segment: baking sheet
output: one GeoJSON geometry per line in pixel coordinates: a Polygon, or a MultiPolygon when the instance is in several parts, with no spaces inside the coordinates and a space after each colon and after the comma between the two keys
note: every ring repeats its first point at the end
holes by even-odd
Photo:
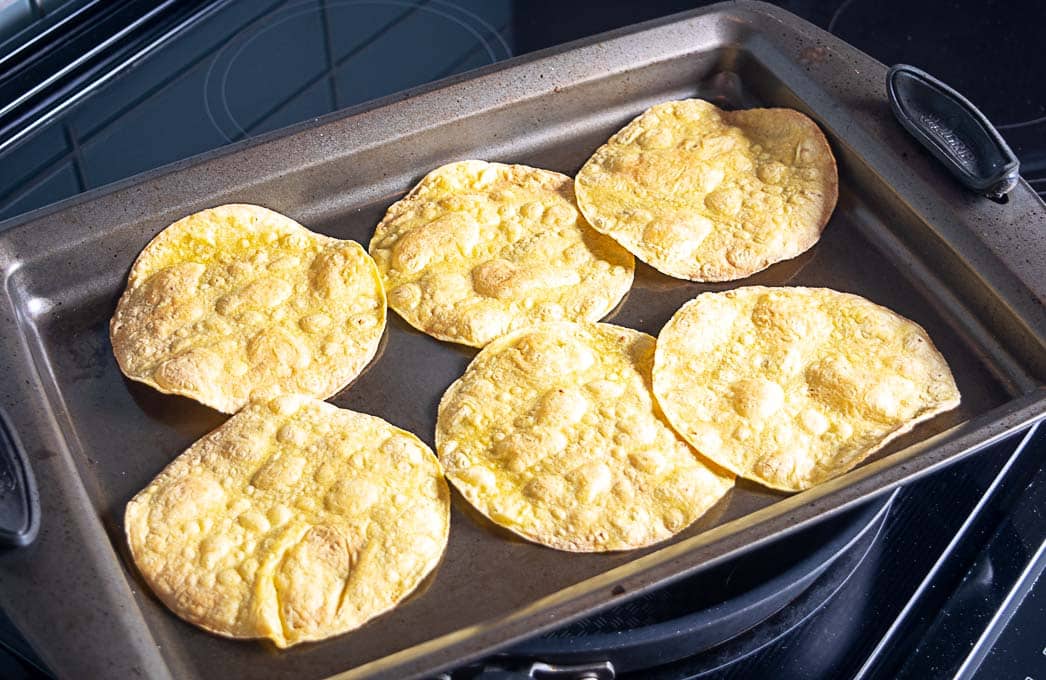
{"type": "MultiPolygon", "coordinates": [[[[199,678],[319,678],[339,673],[396,678],[431,672],[687,573],[834,512],[949,462],[1033,421],[1044,413],[1042,297],[979,231],[978,206],[954,192],[944,171],[921,159],[900,162],[917,148],[900,134],[877,135],[860,124],[863,115],[882,125],[881,66],[788,14],[756,5],[729,5],[641,27],[491,69],[403,101],[387,101],[368,112],[344,114],[124,183],[115,189],[67,203],[0,237],[12,321],[1,336],[10,383],[0,403],[9,409],[37,469],[44,503],[41,538],[30,550],[0,557],[0,604],[59,673],[92,668],[199,678]],[[121,377],[108,342],[107,325],[135,254],[166,224],[193,210],[225,202],[255,202],[283,212],[322,233],[366,243],[385,209],[433,166],[463,157],[526,163],[572,174],[611,133],[652,103],[689,96],[702,96],[724,106],[783,105],[803,109],[823,125],[840,163],[840,201],[822,239],[810,252],[737,283],[699,284],[674,280],[640,264],[633,289],[608,320],[655,334],[680,305],[700,292],[749,285],[825,286],[862,295],[924,325],[952,367],[964,399],[961,407],[917,427],[854,472],[802,495],[788,496],[744,481],[703,519],[671,541],[649,549],[617,554],[566,554],[517,540],[468,509],[455,492],[449,549],[438,569],[407,602],[352,634],[280,652],[267,643],[224,640],[181,622],[153,597],[133,568],[122,532],[123,507],[167,462],[227,417],[183,398],[164,395],[121,377]],[[57,632],[47,615],[67,621],[57,632]]],[[[393,313],[378,356],[366,372],[332,403],[382,417],[432,443],[437,401],[476,351],[419,335],[393,313]]],[[[1020,187],[1010,206],[996,206],[996,224],[1043,219],[1043,206],[1026,187],[1020,187]]],[[[1043,254],[1041,239],[1024,247],[1043,254]]]]}

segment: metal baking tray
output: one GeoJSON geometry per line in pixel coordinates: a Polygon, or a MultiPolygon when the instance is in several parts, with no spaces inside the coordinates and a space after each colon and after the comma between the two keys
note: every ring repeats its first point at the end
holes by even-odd
{"type": "MultiPolygon", "coordinates": [[[[1041,419],[1046,411],[1045,207],[1024,183],[1001,205],[966,193],[892,119],[885,95],[885,67],[830,35],[781,10],[755,3],[730,3],[641,25],[514,60],[188,160],[27,215],[0,236],[0,262],[4,278],[0,335],[1,404],[19,433],[38,478],[42,508],[41,534],[31,547],[0,553],[0,606],[59,676],[216,678],[420,677],[451,667],[754,548],[940,468],[1041,419]],[[161,394],[120,376],[107,337],[107,325],[134,257],[155,233],[184,214],[225,202],[255,202],[283,212],[317,231],[366,243],[382,212],[428,170],[444,162],[470,157],[527,163],[572,174],[611,133],[652,103],[694,95],[731,107],[769,105],[799,108],[821,123],[839,160],[840,201],[819,245],[803,255],[734,284],[703,285],[673,280],[640,265],[634,288],[610,320],[655,334],[679,305],[700,292],[747,284],[826,286],[863,295],[923,324],[953,368],[964,399],[961,407],[921,425],[856,470],[806,492],[789,496],[743,482],[706,517],[674,540],[646,550],[608,554],[567,554],[512,539],[454,501],[450,546],[433,576],[403,605],[350,634],[280,652],[265,642],[220,639],[180,621],[152,596],[130,561],[122,526],[123,507],[166,463],[226,417],[188,400],[161,394]]],[[[417,334],[393,314],[378,359],[333,403],[383,417],[432,443],[437,399],[473,357],[473,351],[417,334]]]]}

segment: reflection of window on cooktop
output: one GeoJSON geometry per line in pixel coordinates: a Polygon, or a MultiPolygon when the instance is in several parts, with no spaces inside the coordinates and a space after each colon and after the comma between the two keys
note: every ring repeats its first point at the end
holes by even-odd
{"type": "MultiPolygon", "coordinates": [[[[680,0],[563,2],[559,0],[268,0],[264,2],[216,2],[215,9],[46,128],[3,156],[0,165],[0,218],[9,217],[80,192],[235,141],[510,57],[704,4],[680,0]]],[[[888,64],[903,61],[926,69],[969,96],[1000,127],[1022,160],[1022,174],[1036,189],[1046,192],[1046,102],[1038,85],[1046,79],[1046,60],[1028,59],[1034,31],[1046,21],[1046,4],[1029,3],[1024,13],[965,0],[947,11],[901,0],[844,0],[832,2],[788,0],[776,3],[833,32],[888,64]]]]}

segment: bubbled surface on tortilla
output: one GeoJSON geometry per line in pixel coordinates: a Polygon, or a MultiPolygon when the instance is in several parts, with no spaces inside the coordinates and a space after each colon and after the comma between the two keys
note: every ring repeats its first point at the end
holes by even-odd
{"type": "Polygon", "coordinates": [[[530,540],[561,550],[584,552],[639,548],[668,538],[690,525],[733,487],[733,475],[699,457],[668,425],[649,392],[655,339],[641,332],[609,324],[581,324],[558,322],[533,326],[501,337],[483,349],[440,401],[436,434],[437,450],[451,482],[473,506],[494,522],[530,540]]]}
{"type": "Polygon", "coordinates": [[[724,281],[742,278],[806,251],[816,243],[836,204],[839,180],[831,150],[819,126],[800,112],[780,108],[725,111],[704,100],[691,99],[661,103],[647,110],[610,138],[583,166],[576,178],[577,199],[582,212],[596,229],[614,238],[640,259],[669,276],[698,281],[724,281]]]}
{"type": "Polygon", "coordinates": [[[369,248],[384,278],[391,307],[412,326],[439,339],[480,347],[506,332],[538,322],[561,320],[596,322],[610,312],[630,289],[634,272],[634,257],[610,238],[594,231],[577,209],[572,179],[559,173],[525,166],[470,160],[448,164],[429,173],[406,197],[392,205],[376,229],[369,248]]]}
{"type": "Polygon", "coordinates": [[[235,638],[270,638],[279,648],[347,632],[389,609],[411,592],[437,564],[447,543],[449,527],[449,491],[434,453],[415,436],[378,418],[301,396],[284,396],[267,403],[252,403],[180,455],[126,506],[125,527],[132,556],[146,582],[170,609],[187,621],[215,633],[235,638]]]}
{"type": "Polygon", "coordinates": [[[234,413],[250,401],[269,399],[282,394],[305,394],[319,398],[330,397],[354,379],[374,357],[387,321],[385,296],[375,264],[359,244],[314,233],[279,213],[255,205],[229,204],[192,214],[167,227],[146,246],[135,262],[109,328],[114,353],[124,374],[164,392],[190,397],[222,412],[234,413]]]}
{"type": "Polygon", "coordinates": [[[861,297],[824,288],[772,288],[752,286],[719,293],[704,293],[680,308],[657,337],[653,390],[669,421],[698,451],[739,475],[778,489],[793,491],[806,488],[847,471],[895,437],[911,429],[917,423],[958,406],[961,397],[946,362],[921,326],[861,297]]]}

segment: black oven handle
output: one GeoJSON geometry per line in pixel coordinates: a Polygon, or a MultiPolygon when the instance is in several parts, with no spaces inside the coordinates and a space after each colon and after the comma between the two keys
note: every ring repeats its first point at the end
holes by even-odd
{"type": "MultiPolygon", "coordinates": [[[[485,662],[467,669],[468,677],[474,680],[614,680],[617,674],[611,661],[600,661],[572,664],[555,664],[538,661],[513,664],[509,659],[496,659],[489,663],[485,662]]],[[[442,673],[428,679],[430,680],[453,680],[455,673],[442,673]]]]}
{"type": "Polygon", "coordinates": [[[32,543],[38,532],[40,521],[40,506],[36,482],[27,456],[5,412],[0,409],[0,548],[14,548],[27,546],[32,543]]]}

